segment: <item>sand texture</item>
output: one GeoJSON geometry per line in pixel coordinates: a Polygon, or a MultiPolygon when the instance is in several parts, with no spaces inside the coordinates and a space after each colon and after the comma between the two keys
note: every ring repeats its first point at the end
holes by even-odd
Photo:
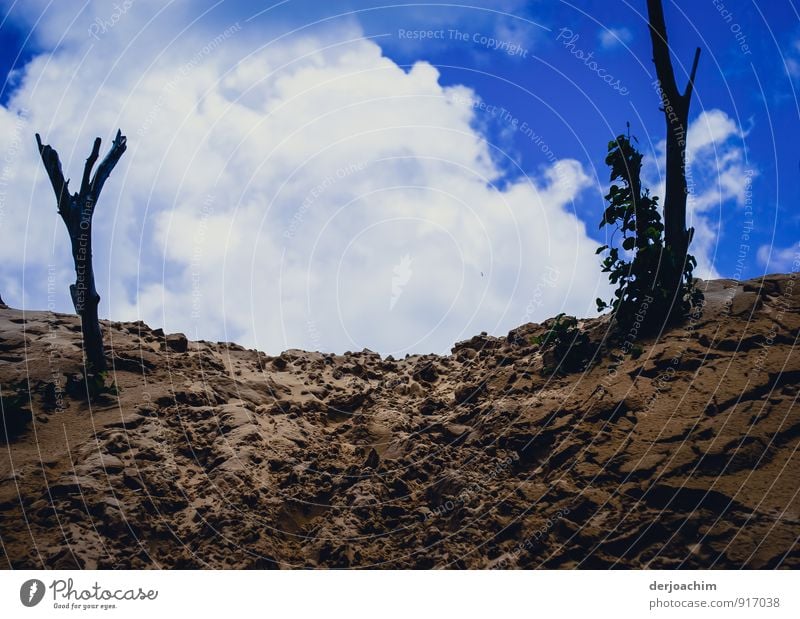
{"type": "MultiPolygon", "coordinates": [[[[394,360],[366,351],[336,355],[290,350],[275,358],[229,343],[194,342],[138,323],[102,322],[118,392],[87,401],[81,379],[80,329],[77,316],[0,308],[0,372],[6,429],[0,443],[0,566],[19,568],[351,568],[745,568],[800,567],[800,411],[797,401],[800,378],[800,286],[793,275],[774,275],[760,280],[703,282],[707,300],[701,316],[638,343],[636,353],[623,355],[612,341],[588,371],[551,375],[541,370],[559,363],[533,341],[546,327],[528,323],[501,337],[481,335],[455,345],[449,356],[423,355],[394,360]]],[[[595,348],[607,336],[608,316],[581,322],[595,348]]]]}

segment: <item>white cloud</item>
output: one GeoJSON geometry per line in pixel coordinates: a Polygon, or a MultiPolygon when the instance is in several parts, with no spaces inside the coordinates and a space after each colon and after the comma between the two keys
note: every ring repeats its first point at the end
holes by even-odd
{"type": "Polygon", "coordinates": [[[600,31],[598,35],[602,47],[606,49],[616,48],[615,47],[628,45],[633,39],[632,31],[625,27],[620,27],[616,28],[606,28],[600,31]]]}
{"type": "Polygon", "coordinates": [[[759,262],[765,269],[769,273],[780,273],[797,272],[800,268],[800,241],[794,245],[784,248],[777,247],[770,245],[763,245],[758,249],[757,258],[759,262]]]}
{"type": "Polygon", "coordinates": [[[790,77],[795,78],[800,78],[800,39],[793,41],[789,47],[785,58],[786,68],[790,77]]]}
{"type": "MultiPolygon", "coordinates": [[[[130,37],[169,41],[171,34],[148,22],[156,6],[138,2],[99,42],[72,34],[58,51],[38,57],[25,68],[21,85],[6,108],[0,109],[0,148],[8,148],[18,109],[27,108],[26,148],[18,151],[0,230],[0,253],[10,271],[24,274],[25,299],[3,289],[6,302],[41,308],[47,303],[46,264],[59,264],[58,305],[66,311],[69,257],[64,231],[32,141],[33,129],[60,151],[67,175],[77,178],[94,135],[109,136],[119,125],[129,137],[129,149],[105,189],[95,217],[96,256],[102,313],[116,319],[139,319],[204,338],[235,340],[273,352],[290,346],[334,350],[369,348],[386,353],[446,350],[454,341],[484,330],[500,334],[519,324],[562,312],[593,315],[593,298],[609,296],[594,254],[595,245],[570,207],[573,199],[592,183],[579,162],[565,159],[529,178],[498,188],[493,185],[502,175],[475,124],[472,102],[476,95],[464,87],[442,87],[437,70],[423,61],[404,71],[355,31],[338,34],[339,39],[299,37],[265,45],[244,28],[210,45],[230,23],[205,37],[195,33],[152,48],[164,52],[151,58],[138,52],[130,37]],[[394,267],[407,255],[414,267],[395,303],[391,305],[394,267]]],[[[50,41],[69,19],[61,13],[45,30],[50,41]]]]}

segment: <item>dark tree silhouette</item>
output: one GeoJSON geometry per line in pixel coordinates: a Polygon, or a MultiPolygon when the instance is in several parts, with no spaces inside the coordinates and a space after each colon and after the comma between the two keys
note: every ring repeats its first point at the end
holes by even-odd
{"type": "Polygon", "coordinates": [[[682,94],[678,90],[670,53],[662,4],[661,0],[647,0],[650,33],[658,88],[667,129],[666,176],[663,209],[663,223],[658,211],[658,199],[643,188],[640,179],[642,156],[633,144],[629,133],[609,142],[606,162],[611,168],[611,182],[620,181],[621,185],[614,183],[605,199],[609,202],[599,226],[611,225],[622,234],[621,248],[629,254],[620,254],[620,248],[614,245],[612,235],[608,244],[598,248],[598,253],[609,252],[603,261],[603,272],[609,273],[609,281],[618,286],[610,303],[597,298],[598,311],[612,307],[618,324],[624,329],[631,328],[637,335],[653,332],[665,324],[682,319],[702,301],[703,296],[694,283],[693,272],[697,260],[688,253],[694,230],[685,228],[688,191],[686,172],[686,151],[689,109],[700,55],[700,47],[695,52],[687,86],[682,94]]]}
{"type": "Polygon", "coordinates": [[[92,151],[85,163],[80,191],[70,195],[68,185],[70,180],[65,180],[58,154],[52,147],[43,144],[37,132],[36,139],[42,160],[56,195],[58,210],[69,232],[76,277],[76,282],[70,286],[70,293],[76,313],[81,317],[84,354],[87,367],[92,372],[103,372],[106,368],[102,337],[98,316],[99,295],[96,290],[92,259],[92,219],[97,201],[104,185],[126,148],[126,137],[118,131],[109,151],[92,176],[92,169],[98,158],[101,141],[99,137],[95,139],[92,151]]]}
{"type": "Polygon", "coordinates": [[[666,185],[663,205],[665,234],[665,244],[680,267],[686,258],[693,233],[693,229],[686,230],[686,208],[688,191],[686,177],[686,139],[689,109],[701,48],[696,49],[688,83],[683,93],[679,92],[671,59],[662,4],[661,0],[647,0],[649,23],[653,54],[667,130],[666,171],[666,185]]]}

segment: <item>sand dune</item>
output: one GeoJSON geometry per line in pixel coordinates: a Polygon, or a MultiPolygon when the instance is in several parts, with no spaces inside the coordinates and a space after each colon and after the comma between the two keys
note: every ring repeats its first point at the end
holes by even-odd
{"type": "MultiPolygon", "coordinates": [[[[190,342],[139,323],[103,322],[119,395],[107,394],[90,403],[82,397],[79,323],[76,316],[0,308],[0,371],[8,445],[0,445],[0,565],[18,568],[204,568],[380,567],[395,568],[675,568],[800,567],[800,480],[798,384],[800,380],[800,287],[793,276],[777,275],[741,283],[723,280],[704,283],[707,304],[698,318],[641,343],[641,356],[622,355],[613,343],[587,372],[548,376],[541,367],[554,364],[532,341],[546,327],[527,323],[503,337],[481,335],[456,345],[449,356],[423,355],[394,360],[366,350],[338,355],[290,350],[275,358],[228,343],[190,342]]],[[[607,316],[581,323],[595,346],[606,336],[607,316]]]]}

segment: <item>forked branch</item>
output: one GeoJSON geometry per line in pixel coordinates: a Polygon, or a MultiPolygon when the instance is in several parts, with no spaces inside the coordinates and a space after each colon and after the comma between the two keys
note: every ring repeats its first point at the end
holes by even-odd
{"type": "Polygon", "coordinates": [[[126,138],[118,131],[109,151],[92,175],[92,171],[98,159],[101,142],[99,137],[95,139],[92,150],[85,163],[79,192],[69,195],[69,179],[65,181],[58,153],[50,146],[42,143],[40,136],[36,133],[36,139],[41,158],[57,198],[58,210],[68,230],[76,275],[76,283],[70,286],[70,292],[76,312],[81,318],[84,349],[87,364],[94,371],[102,371],[106,368],[101,331],[98,316],[98,306],[100,298],[95,286],[92,258],[92,219],[95,206],[105,183],[126,149],[126,138]]]}

